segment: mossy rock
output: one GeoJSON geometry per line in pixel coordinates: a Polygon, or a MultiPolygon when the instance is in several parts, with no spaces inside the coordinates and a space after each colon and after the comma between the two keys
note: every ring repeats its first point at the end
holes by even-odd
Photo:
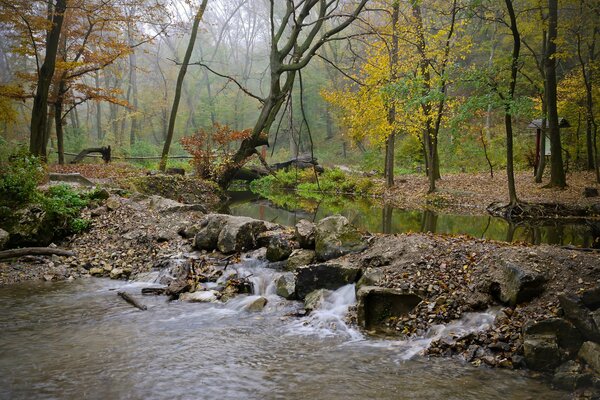
{"type": "Polygon", "coordinates": [[[148,176],[129,178],[121,183],[128,189],[147,195],[157,195],[183,203],[192,204],[202,204],[206,205],[208,209],[212,208],[216,208],[224,197],[222,190],[213,182],[202,180],[194,177],[190,177],[175,175],[152,175],[148,176]]]}

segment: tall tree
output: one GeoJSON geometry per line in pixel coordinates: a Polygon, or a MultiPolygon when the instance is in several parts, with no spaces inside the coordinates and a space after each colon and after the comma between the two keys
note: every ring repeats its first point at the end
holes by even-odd
{"type": "Polygon", "coordinates": [[[208,0],[203,0],[197,11],[193,22],[192,29],[186,52],[182,63],[179,72],[175,89],[175,93],[171,110],[167,134],[163,148],[159,168],[162,172],[166,169],[168,155],[174,132],[176,119],[181,96],[183,83],[194,48],[199,27],[201,21],[207,6],[208,0]]]}
{"type": "Polygon", "coordinates": [[[546,92],[546,98],[548,113],[548,121],[551,150],[551,171],[550,186],[558,187],[562,188],[566,186],[566,179],[563,166],[562,151],[557,104],[556,50],[558,15],[558,0],[548,0],[549,17],[548,30],[547,50],[545,60],[546,92]]]}
{"type": "Polygon", "coordinates": [[[514,173],[514,159],[513,140],[512,117],[512,113],[511,109],[514,101],[517,78],[519,67],[519,58],[521,43],[520,34],[518,29],[516,16],[513,5],[512,0],[504,0],[510,20],[510,26],[513,42],[513,46],[511,58],[511,70],[508,94],[504,101],[506,140],[507,171],[509,198],[509,206],[516,206],[519,201],[517,196],[514,173]]]}
{"type": "Polygon", "coordinates": [[[31,114],[30,137],[30,144],[29,149],[32,154],[42,157],[44,160],[47,156],[47,140],[48,102],[49,91],[55,69],[61,32],[65,13],[67,8],[67,0],[57,0],[54,6],[52,1],[48,1],[49,13],[49,18],[52,22],[46,40],[46,49],[44,61],[39,71],[37,83],[37,87],[31,114]]]}

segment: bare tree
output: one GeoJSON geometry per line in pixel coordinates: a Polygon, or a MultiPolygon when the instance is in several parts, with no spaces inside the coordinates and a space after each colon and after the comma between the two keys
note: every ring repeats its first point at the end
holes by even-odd
{"type": "Polygon", "coordinates": [[[282,18],[276,20],[275,13],[276,9],[275,0],[269,0],[271,45],[269,61],[270,73],[269,78],[269,94],[263,98],[255,97],[260,100],[262,107],[250,137],[243,140],[231,163],[224,169],[221,175],[217,180],[221,187],[227,187],[237,172],[253,154],[257,154],[256,146],[268,145],[268,133],[287,96],[291,93],[297,73],[308,65],[322,45],[349,26],[363,10],[368,0],[363,0],[352,6],[335,1],[321,0],[286,0],[282,18]],[[334,21],[333,28],[324,28],[327,21],[334,21]]]}

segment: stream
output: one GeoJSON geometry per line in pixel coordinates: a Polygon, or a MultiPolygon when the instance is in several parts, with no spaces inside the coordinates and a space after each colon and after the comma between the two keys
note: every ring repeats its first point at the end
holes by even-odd
{"type": "Polygon", "coordinates": [[[230,200],[225,209],[227,213],[275,222],[284,225],[293,226],[301,219],[316,221],[334,214],[345,215],[353,225],[370,232],[393,234],[411,232],[427,232],[447,234],[466,234],[476,238],[489,239],[510,242],[523,242],[533,244],[569,245],[588,248],[600,248],[600,220],[563,220],[557,219],[517,224],[513,224],[501,218],[484,215],[467,215],[415,210],[407,210],[378,205],[365,198],[350,199],[339,196],[319,199],[300,199],[293,191],[285,195],[274,195],[271,201],[249,191],[232,191],[228,193],[230,200]]]}
{"type": "Polygon", "coordinates": [[[355,300],[353,284],[343,287],[332,293],[320,307],[308,316],[300,318],[288,316],[301,308],[301,303],[285,300],[275,295],[273,282],[280,274],[256,259],[229,267],[241,276],[250,276],[255,291],[251,294],[238,296],[226,303],[201,303],[167,302],[163,296],[140,296],[140,289],[155,282],[156,274],[145,276],[142,282],[127,282],[93,278],[69,282],[28,283],[0,288],[0,399],[391,399],[512,399],[541,398],[547,400],[567,398],[567,393],[552,390],[543,382],[529,378],[520,372],[472,366],[458,360],[446,359],[427,359],[418,355],[432,339],[482,330],[494,321],[494,311],[469,315],[447,326],[436,326],[425,337],[407,341],[368,338],[345,322],[344,316],[355,300]],[[117,294],[117,290],[127,291],[148,306],[148,311],[142,312],[125,303],[117,294]],[[243,308],[259,295],[265,296],[269,302],[261,312],[248,312],[243,308]]]}

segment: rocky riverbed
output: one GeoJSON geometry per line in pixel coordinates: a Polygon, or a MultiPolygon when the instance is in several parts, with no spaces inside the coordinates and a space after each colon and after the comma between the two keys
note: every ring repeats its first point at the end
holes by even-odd
{"type": "MultiPolygon", "coordinates": [[[[163,279],[153,293],[189,301],[225,301],[236,295],[250,290],[245,279],[226,273],[227,266],[244,252],[254,258],[265,258],[282,273],[277,282],[277,294],[288,299],[305,301],[305,314],[315,308],[326,292],[356,282],[358,304],[349,316],[363,331],[376,336],[410,338],[421,337],[434,327],[460,318],[469,312],[493,309],[498,313],[493,327],[483,332],[434,341],[426,351],[426,355],[459,357],[475,365],[505,368],[526,368],[547,376],[558,387],[571,391],[581,398],[595,398],[600,392],[600,254],[542,246],[512,245],[469,238],[418,234],[396,235],[371,235],[357,230],[342,216],[329,217],[315,224],[303,220],[293,229],[249,218],[209,213],[202,205],[184,204],[158,196],[135,196],[127,198],[114,194],[101,207],[85,212],[94,221],[88,232],[67,239],[61,246],[76,252],[74,257],[27,257],[0,264],[0,284],[4,285],[27,279],[60,280],[91,276],[127,279],[152,270],[159,271],[163,279]]],[[[259,312],[266,303],[258,301],[249,308],[259,312]]]]}

